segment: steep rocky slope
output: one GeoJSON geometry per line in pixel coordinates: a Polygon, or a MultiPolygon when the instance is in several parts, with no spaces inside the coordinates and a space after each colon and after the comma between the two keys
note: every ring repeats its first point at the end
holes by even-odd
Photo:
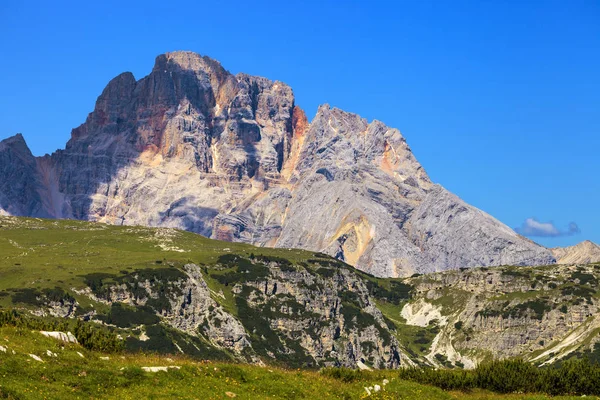
{"type": "Polygon", "coordinates": [[[320,107],[311,123],[296,104],[290,87],[281,82],[242,74],[232,75],[214,60],[185,51],[159,55],[151,74],[137,81],[130,72],[115,77],[102,92],[85,123],[73,130],[65,149],[39,159],[32,156],[19,135],[0,143],[0,211],[13,215],[84,219],[114,224],[174,227],[189,230],[209,237],[264,246],[295,247],[325,252],[376,276],[408,276],[416,272],[430,272],[469,266],[510,264],[523,265],[548,264],[555,260],[550,251],[520,236],[495,219],[458,199],[440,186],[432,183],[398,130],[325,105],[320,107]]]}
{"type": "Polygon", "coordinates": [[[583,264],[600,262],[600,246],[588,240],[586,240],[576,245],[562,248],[560,247],[550,249],[559,264],[568,264],[579,263],[583,264]]]}

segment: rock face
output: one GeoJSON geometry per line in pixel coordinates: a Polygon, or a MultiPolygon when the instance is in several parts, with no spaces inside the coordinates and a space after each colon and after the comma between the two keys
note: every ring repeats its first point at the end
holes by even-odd
{"type": "Polygon", "coordinates": [[[468,267],[498,265],[542,265],[544,260],[549,264],[554,261],[536,244],[517,234],[510,228],[490,216],[466,203],[437,184],[414,211],[409,221],[408,231],[412,242],[421,250],[422,258],[420,264],[430,266],[430,269],[418,272],[444,271],[449,266],[464,268],[468,267]]]}
{"type": "Polygon", "coordinates": [[[34,215],[42,217],[51,215],[45,209],[42,200],[44,186],[39,176],[37,162],[27,146],[22,135],[18,134],[0,142],[0,215],[34,215]]]}
{"type": "Polygon", "coordinates": [[[559,247],[550,249],[559,264],[581,264],[596,263],[600,262],[600,246],[588,240],[586,240],[576,245],[562,248],[559,247]]]}
{"type": "Polygon", "coordinates": [[[598,315],[600,304],[596,295],[600,274],[598,265],[574,265],[570,264],[526,268],[512,267],[476,268],[459,271],[449,271],[406,279],[405,283],[413,286],[412,297],[400,310],[387,309],[386,316],[397,323],[398,332],[420,329],[422,333],[405,342],[414,349],[415,361],[438,366],[472,367],[485,360],[519,357],[537,364],[549,364],[572,357],[584,357],[594,360],[600,348],[598,333],[600,322],[598,315]]]}
{"type": "Polygon", "coordinates": [[[130,72],[121,74],[108,84],[85,123],[73,130],[65,149],[36,160],[18,135],[0,143],[0,212],[18,215],[84,219],[111,223],[183,228],[216,239],[245,242],[262,246],[296,247],[325,252],[377,276],[399,276],[479,265],[517,264],[522,265],[547,264],[555,261],[550,251],[520,236],[490,216],[470,206],[431,181],[398,130],[325,105],[320,107],[311,123],[295,102],[291,88],[284,83],[242,74],[232,75],[214,60],[185,51],[159,55],[151,74],[137,81],[130,72]]]}

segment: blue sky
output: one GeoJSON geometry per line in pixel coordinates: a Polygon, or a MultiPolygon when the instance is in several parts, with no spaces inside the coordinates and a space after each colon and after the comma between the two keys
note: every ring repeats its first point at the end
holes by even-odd
{"type": "Polygon", "coordinates": [[[7,0],[0,2],[0,30],[3,61],[0,65],[0,139],[21,131],[37,156],[64,147],[72,128],[82,123],[110,78],[129,70],[139,79],[150,72],[157,54],[175,50],[191,50],[215,58],[233,73],[244,72],[283,81],[293,86],[297,102],[312,118],[319,104],[326,103],[399,128],[432,179],[510,226],[520,228],[538,242],[547,246],[570,245],[587,238],[600,244],[600,4],[597,0],[550,1],[318,1],[288,2],[240,1],[218,2],[117,1],[88,2],[7,0]]]}

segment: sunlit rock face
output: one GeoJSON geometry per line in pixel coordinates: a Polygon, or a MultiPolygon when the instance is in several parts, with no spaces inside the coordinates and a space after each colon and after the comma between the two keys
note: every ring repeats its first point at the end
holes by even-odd
{"type": "Polygon", "coordinates": [[[596,263],[600,262],[600,246],[588,240],[587,240],[573,246],[552,248],[551,251],[556,258],[558,263],[563,264],[581,264],[596,263]]]}
{"type": "Polygon", "coordinates": [[[377,121],[368,122],[359,116],[323,104],[311,122],[295,103],[292,89],[284,83],[244,74],[231,75],[217,61],[189,52],[174,52],[158,56],[151,74],[137,81],[131,73],[123,73],[112,80],[100,95],[85,123],[74,129],[65,149],[40,158],[34,158],[19,135],[0,143],[0,214],[83,219],[119,224],[176,227],[218,239],[245,242],[264,246],[297,247],[328,253],[377,276],[404,276],[416,273],[483,265],[515,264],[522,265],[547,264],[555,261],[550,251],[516,234],[510,228],[432,183],[400,132],[377,121]]]}

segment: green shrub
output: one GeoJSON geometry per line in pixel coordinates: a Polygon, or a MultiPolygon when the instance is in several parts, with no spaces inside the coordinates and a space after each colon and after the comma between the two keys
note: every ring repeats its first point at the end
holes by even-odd
{"type": "MultiPolygon", "coordinates": [[[[584,359],[582,360],[567,360],[559,366],[541,368],[520,360],[509,360],[497,361],[481,364],[473,370],[443,370],[408,368],[400,370],[399,378],[436,386],[446,390],[456,390],[467,391],[477,388],[502,393],[545,393],[551,395],[600,395],[600,365],[584,359]]],[[[440,362],[445,361],[442,356],[435,355],[440,362]]]]}
{"type": "Polygon", "coordinates": [[[106,352],[120,352],[123,348],[123,342],[119,339],[115,333],[97,324],[76,319],[72,320],[55,318],[42,318],[22,314],[15,310],[10,310],[6,311],[0,311],[0,326],[13,326],[19,328],[24,328],[34,330],[39,330],[72,332],[82,346],[88,349],[106,352]]]}
{"type": "MultiPolygon", "coordinates": [[[[254,281],[261,281],[270,276],[270,269],[260,262],[255,263],[241,256],[233,254],[227,254],[219,257],[219,263],[228,268],[234,268],[224,273],[216,273],[209,275],[215,280],[224,285],[254,281]]],[[[256,256],[254,260],[265,260],[265,256],[256,256]]],[[[283,265],[289,265],[289,261],[282,259],[288,263],[283,265]]]]}
{"type": "Polygon", "coordinates": [[[559,310],[563,313],[567,313],[568,312],[568,308],[566,304],[563,304],[560,308],[559,310]]]}
{"type": "Polygon", "coordinates": [[[363,379],[364,374],[359,370],[355,370],[347,368],[324,368],[321,372],[321,374],[327,377],[341,381],[345,383],[352,383],[363,379]]]}
{"type": "Polygon", "coordinates": [[[122,328],[128,328],[137,325],[153,325],[159,323],[160,319],[149,306],[143,306],[133,307],[121,304],[122,303],[113,303],[107,316],[99,316],[100,319],[107,323],[115,325],[122,328]]]}
{"type": "Polygon", "coordinates": [[[323,267],[319,268],[315,271],[318,275],[319,275],[324,278],[332,278],[334,275],[335,277],[336,270],[327,268],[321,268],[323,267]]]}
{"type": "Polygon", "coordinates": [[[504,319],[529,317],[541,320],[544,314],[552,309],[551,305],[547,302],[547,298],[537,299],[531,300],[509,307],[509,302],[507,301],[500,305],[500,310],[494,309],[484,309],[476,312],[474,316],[491,317],[496,317],[500,316],[504,319]]]}
{"type": "Polygon", "coordinates": [[[393,304],[398,305],[403,300],[411,299],[411,291],[413,290],[413,286],[397,281],[389,280],[390,289],[388,289],[378,283],[377,281],[367,280],[366,283],[370,295],[379,300],[383,300],[393,304]]]}
{"type": "Polygon", "coordinates": [[[15,289],[9,289],[7,290],[13,293],[12,298],[13,304],[21,303],[36,306],[38,307],[46,305],[51,302],[55,302],[63,305],[75,302],[75,298],[58,286],[53,289],[47,288],[40,290],[31,288],[15,289]]]}
{"type": "Polygon", "coordinates": [[[598,282],[594,275],[581,272],[582,271],[576,271],[571,274],[571,280],[579,280],[579,284],[582,285],[589,284],[595,286],[596,286],[598,282]]]}

